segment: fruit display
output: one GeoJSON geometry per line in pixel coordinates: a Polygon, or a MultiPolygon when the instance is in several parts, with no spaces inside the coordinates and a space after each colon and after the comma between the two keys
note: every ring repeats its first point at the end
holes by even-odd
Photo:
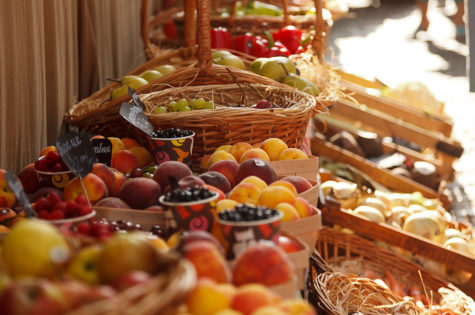
{"type": "Polygon", "coordinates": [[[182,98],[176,101],[170,101],[162,106],[158,106],[153,109],[151,113],[157,114],[171,112],[185,112],[193,110],[201,110],[206,109],[211,110],[215,108],[215,105],[213,101],[207,101],[202,98],[187,100],[182,98]]]}

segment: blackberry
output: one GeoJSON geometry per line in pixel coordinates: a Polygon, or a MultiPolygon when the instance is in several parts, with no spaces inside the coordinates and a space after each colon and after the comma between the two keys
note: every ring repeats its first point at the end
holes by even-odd
{"type": "Polygon", "coordinates": [[[162,130],[158,130],[153,133],[153,137],[158,138],[178,138],[183,137],[190,136],[194,133],[190,130],[182,130],[178,128],[170,128],[168,129],[162,130]]]}
{"type": "Polygon", "coordinates": [[[222,220],[227,221],[237,222],[244,221],[252,221],[263,220],[271,218],[278,215],[278,211],[274,209],[270,209],[265,207],[259,206],[254,207],[247,204],[243,204],[235,207],[234,210],[228,210],[222,211],[218,213],[218,217],[222,220]]]}
{"type": "Polygon", "coordinates": [[[202,200],[207,199],[211,197],[217,193],[210,191],[204,187],[193,186],[195,187],[189,187],[184,189],[176,188],[170,192],[165,195],[164,201],[169,202],[188,202],[202,200]]]}

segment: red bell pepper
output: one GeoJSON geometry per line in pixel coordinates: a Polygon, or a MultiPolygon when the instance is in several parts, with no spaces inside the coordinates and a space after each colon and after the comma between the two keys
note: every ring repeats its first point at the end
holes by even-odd
{"type": "Polygon", "coordinates": [[[279,41],[275,41],[273,47],[269,49],[265,55],[266,59],[267,58],[275,56],[282,56],[289,57],[290,55],[290,51],[279,41]]]}
{"type": "Polygon", "coordinates": [[[302,31],[299,29],[293,26],[287,26],[274,33],[273,32],[273,36],[274,40],[279,40],[290,52],[292,54],[296,53],[301,43],[300,43],[302,35],[302,31]]]}
{"type": "Polygon", "coordinates": [[[229,32],[226,28],[220,27],[215,28],[211,29],[211,42],[212,48],[221,48],[232,49],[233,46],[231,36],[229,32]]]}
{"type": "Polygon", "coordinates": [[[254,38],[253,38],[252,34],[249,33],[245,33],[245,34],[237,36],[233,38],[233,46],[235,50],[248,54],[251,54],[252,44],[254,38]]]}
{"type": "Polygon", "coordinates": [[[173,20],[170,20],[164,24],[163,27],[163,31],[166,36],[167,37],[173,39],[177,39],[179,38],[178,33],[173,20]]]}
{"type": "Polygon", "coordinates": [[[255,36],[252,40],[252,44],[250,53],[251,55],[259,58],[265,56],[268,50],[268,43],[267,39],[265,39],[259,36],[255,36]]]}

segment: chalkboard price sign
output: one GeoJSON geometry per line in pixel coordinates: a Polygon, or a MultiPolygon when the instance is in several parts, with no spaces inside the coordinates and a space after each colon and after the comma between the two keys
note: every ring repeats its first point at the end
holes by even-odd
{"type": "Polygon", "coordinates": [[[4,177],[7,183],[7,184],[15,195],[17,199],[22,206],[26,213],[27,217],[35,217],[37,216],[35,212],[32,208],[29,200],[26,194],[20,181],[14,174],[9,171],[8,171],[4,173],[4,177]]]}
{"type": "Polygon", "coordinates": [[[130,105],[129,103],[123,102],[120,109],[120,113],[123,118],[136,127],[151,137],[154,131],[154,127],[151,124],[143,111],[143,109],[139,106],[130,105]]]}
{"type": "Polygon", "coordinates": [[[94,163],[96,159],[94,151],[90,143],[88,134],[79,134],[76,132],[70,132],[63,135],[56,140],[56,146],[60,155],[70,170],[74,172],[78,178],[82,178],[91,172],[94,163]]]}
{"type": "Polygon", "coordinates": [[[96,162],[105,164],[109,166],[110,166],[111,162],[112,150],[112,144],[110,140],[105,138],[104,139],[100,138],[102,139],[93,139],[91,142],[92,147],[96,157],[96,162]]]}

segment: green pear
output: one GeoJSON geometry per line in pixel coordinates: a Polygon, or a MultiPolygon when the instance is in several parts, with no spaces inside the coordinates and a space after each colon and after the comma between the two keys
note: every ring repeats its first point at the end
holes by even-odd
{"type": "Polygon", "coordinates": [[[228,66],[236,68],[245,70],[245,66],[243,62],[239,57],[232,55],[225,55],[215,61],[217,63],[224,66],[228,66]]]}
{"type": "Polygon", "coordinates": [[[261,75],[266,77],[277,81],[281,81],[285,78],[287,74],[296,74],[296,68],[293,62],[288,59],[289,58],[283,57],[270,57],[262,66],[261,71],[261,75]],[[286,70],[281,66],[283,65],[286,70]]]}
{"type": "Polygon", "coordinates": [[[159,71],[162,75],[166,75],[176,70],[176,69],[177,68],[172,65],[161,65],[154,68],[154,70],[159,71]]]}
{"type": "Polygon", "coordinates": [[[256,58],[251,64],[251,71],[255,73],[260,75],[262,67],[269,58],[256,58]]]}
{"type": "Polygon", "coordinates": [[[148,81],[138,76],[128,75],[130,76],[124,76],[121,80],[121,84],[127,86],[132,87],[130,88],[136,89],[149,83],[148,82],[148,81]]]}
{"type": "Polygon", "coordinates": [[[270,4],[258,1],[250,1],[247,6],[247,10],[246,14],[264,15],[271,16],[282,16],[283,14],[283,10],[277,6],[270,4]]]}
{"type": "Polygon", "coordinates": [[[233,55],[228,51],[226,50],[217,50],[212,53],[212,59],[215,64],[217,60],[225,56],[233,55]]]}
{"type": "Polygon", "coordinates": [[[320,92],[318,88],[314,83],[307,79],[296,75],[297,74],[288,74],[284,79],[282,83],[286,84],[299,90],[305,92],[314,96],[317,96],[320,92]]]}
{"type": "Polygon", "coordinates": [[[118,88],[113,90],[111,94],[111,98],[114,99],[124,95],[127,95],[128,93],[128,87],[127,85],[123,85],[118,88]]]}
{"type": "Polygon", "coordinates": [[[160,72],[156,70],[147,70],[142,73],[138,76],[144,79],[148,82],[151,82],[163,76],[164,75],[160,72]]]}

